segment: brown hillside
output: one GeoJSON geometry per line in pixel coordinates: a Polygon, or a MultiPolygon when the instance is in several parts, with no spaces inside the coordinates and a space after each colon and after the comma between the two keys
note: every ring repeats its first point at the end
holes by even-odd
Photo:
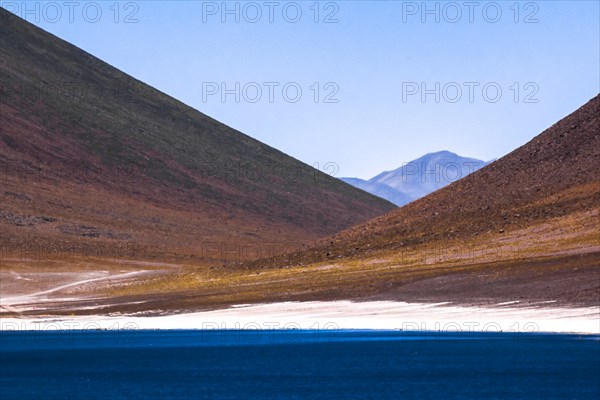
{"type": "Polygon", "coordinates": [[[110,66],[87,53],[15,16],[0,8],[0,99],[1,243],[3,255],[41,259],[70,259],[78,255],[99,257],[166,259],[192,257],[196,260],[228,261],[268,256],[365,221],[394,208],[390,203],[358,190],[222,124],[110,66]]]}
{"type": "MultiPolygon", "coordinates": [[[[600,187],[599,98],[597,97],[525,145],[494,163],[443,189],[393,212],[325,239],[296,253],[214,269],[199,268],[111,288],[101,305],[105,311],[194,310],[238,304],[280,301],[349,300],[393,300],[409,302],[452,302],[462,304],[494,305],[506,302],[529,306],[597,306],[600,301],[600,239],[599,235],[600,187]]],[[[51,312],[58,313],[70,312],[74,309],[60,304],[51,312]]]]}
{"type": "MultiPolygon", "coordinates": [[[[368,257],[374,254],[399,251],[424,245],[431,246],[444,246],[447,242],[463,243],[486,234],[506,234],[542,223],[556,221],[576,213],[591,212],[591,218],[598,222],[597,212],[600,205],[600,100],[598,95],[581,108],[554,125],[528,143],[495,162],[459,181],[386,215],[340,233],[314,245],[308,250],[274,260],[265,260],[251,265],[305,264],[331,260],[368,257]]],[[[579,230],[577,226],[570,227],[565,226],[564,231],[579,230]]],[[[596,245],[600,245],[600,236],[596,236],[596,245]]]]}

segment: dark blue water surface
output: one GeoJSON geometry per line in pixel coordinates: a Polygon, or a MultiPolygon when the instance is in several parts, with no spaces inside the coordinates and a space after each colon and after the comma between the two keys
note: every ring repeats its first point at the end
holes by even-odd
{"type": "Polygon", "coordinates": [[[505,399],[600,399],[600,339],[596,336],[491,333],[417,333],[374,331],[79,331],[44,332],[0,332],[0,399],[226,399],[463,399],[482,398],[505,399]]]}

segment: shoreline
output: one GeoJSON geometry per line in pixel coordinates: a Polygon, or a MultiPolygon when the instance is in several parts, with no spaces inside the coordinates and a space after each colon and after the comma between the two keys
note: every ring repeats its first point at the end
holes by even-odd
{"type": "Polygon", "coordinates": [[[142,313],[130,314],[68,316],[0,317],[0,332],[16,331],[85,330],[306,330],[384,330],[418,332],[495,332],[518,333],[551,333],[600,335],[600,306],[588,307],[552,307],[547,304],[521,306],[514,302],[498,303],[492,306],[469,306],[446,303],[410,303],[391,301],[356,302],[344,300],[340,301],[285,302],[275,303],[234,305],[228,308],[190,313],[146,316],[142,313]]]}

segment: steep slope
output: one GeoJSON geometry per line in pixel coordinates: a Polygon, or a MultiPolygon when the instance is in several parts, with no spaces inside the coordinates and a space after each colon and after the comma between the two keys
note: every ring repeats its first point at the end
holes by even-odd
{"type": "Polygon", "coordinates": [[[472,158],[463,157],[448,151],[442,151],[427,154],[419,158],[407,163],[392,171],[386,171],[366,181],[355,178],[340,178],[345,182],[391,202],[397,205],[402,206],[427,195],[447,185],[465,177],[486,165],[486,162],[472,158]]]}
{"type": "Polygon", "coordinates": [[[223,261],[245,259],[275,254],[306,241],[328,235],[393,209],[393,205],[354,188],[220,123],[114,68],[83,51],[0,8],[0,49],[1,97],[0,102],[1,242],[3,257],[71,260],[78,256],[164,259],[190,257],[223,261]]]}

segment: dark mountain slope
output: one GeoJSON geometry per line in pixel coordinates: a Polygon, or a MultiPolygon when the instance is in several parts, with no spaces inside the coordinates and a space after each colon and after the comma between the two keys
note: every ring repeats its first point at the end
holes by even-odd
{"type": "Polygon", "coordinates": [[[36,246],[41,253],[62,252],[109,254],[127,247],[127,256],[169,257],[206,256],[205,246],[252,246],[265,248],[274,243],[284,247],[328,235],[393,209],[391,204],[352,187],[220,123],[168,96],[132,78],[83,51],[0,8],[0,92],[0,164],[2,172],[1,203],[2,243],[4,254],[20,253],[36,246]]]}

